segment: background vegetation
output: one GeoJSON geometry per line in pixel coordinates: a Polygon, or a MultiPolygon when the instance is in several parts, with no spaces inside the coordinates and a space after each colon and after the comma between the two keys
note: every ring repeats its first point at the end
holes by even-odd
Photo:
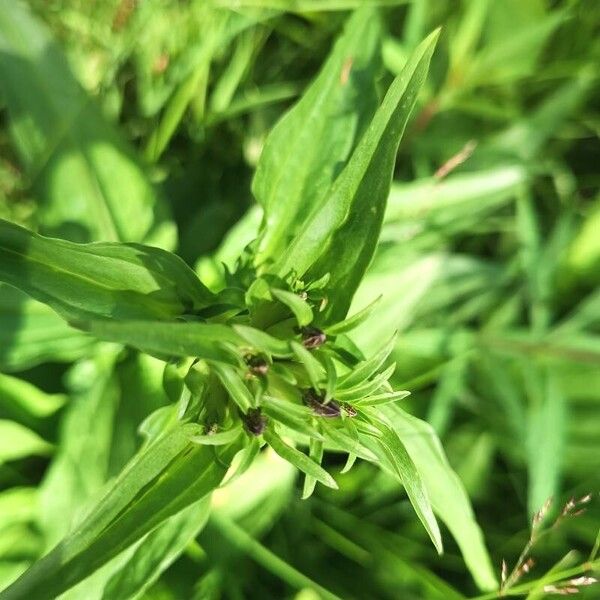
{"type": "MultiPolygon", "coordinates": [[[[593,497],[561,519],[534,548],[530,573],[521,572],[512,593],[540,599],[548,572],[566,574],[598,553],[600,461],[600,160],[599,131],[600,4],[596,1],[488,0],[380,0],[383,65],[376,82],[381,93],[403,66],[411,50],[438,25],[442,30],[427,82],[400,147],[392,190],[376,255],[354,300],[355,311],[383,293],[372,319],[353,338],[367,351],[377,349],[393,330],[399,330],[393,386],[412,391],[402,406],[431,423],[469,494],[499,580],[502,560],[514,566],[530,535],[531,518],[552,497],[551,524],[570,498],[593,497]]],[[[257,230],[261,218],[249,187],[266,134],[318,73],[352,8],[365,3],[351,0],[102,0],[0,0],[0,217],[52,236],[80,242],[121,238],[106,214],[117,211],[132,237],[176,251],[210,287],[218,285],[257,230]]],[[[343,598],[462,598],[482,594],[452,537],[444,530],[445,555],[438,556],[403,493],[390,477],[364,462],[341,476],[339,457],[327,455],[326,464],[341,486],[337,492],[320,487],[304,502],[292,467],[265,454],[250,476],[215,494],[213,517],[180,556],[168,557],[142,598],[316,598],[328,591],[343,598]]],[[[126,349],[117,358],[65,324],[48,308],[3,283],[0,290],[0,590],[58,541],[141,444],[136,428],[149,413],[167,403],[157,359],[126,349]]],[[[72,598],[133,598],[118,577],[102,592],[91,583],[69,593],[72,598]]],[[[592,599],[599,589],[582,584],[580,594],[592,599]]]]}

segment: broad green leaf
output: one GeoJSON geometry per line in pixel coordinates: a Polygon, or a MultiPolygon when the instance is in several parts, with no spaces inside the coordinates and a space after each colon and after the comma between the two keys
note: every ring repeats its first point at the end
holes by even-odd
{"type": "Polygon", "coordinates": [[[216,449],[191,443],[183,427],[176,428],[138,454],[109,488],[104,496],[73,532],[48,554],[36,563],[1,594],[4,600],[35,597],[41,600],[52,599],[74,586],[168,519],[213,491],[223,479],[229,463],[239,448],[235,446],[228,446],[215,456],[216,449]]]}
{"type": "Polygon", "coordinates": [[[141,318],[166,319],[202,308],[211,303],[213,296],[200,282],[192,271],[180,258],[161,249],[134,244],[103,243],[79,244],[40,236],[16,225],[0,220],[0,279],[19,288],[36,299],[49,305],[64,318],[71,321],[79,321],[96,318],[141,318]]]}
{"type": "Polygon", "coordinates": [[[333,320],[344,318],[356,289],[372,257],[379,234],[391,181],[398,145],[420,89],[426,78],[430,59],[440,31],[435,31],[416,49],[401,75],[394,80],[372,121],[353,153],[349,161],[328,192],[326,201],[316,206],[285,252],[274,265],[274,271],[283,278],[293,271],[301,277],[309,270],[310,280],[331,272],[329,289],[334,291],[330,294],[326,315],[333,320]]]}
{"type": "Polygon", "coordinates": [[[174,226],[168,219],[165,205],[161,202],[130,147],[104,118],[94,103],[81,88],[71,72],[63,55],[44,27],[21,2],[1,2],[0,7],[0,77],[3,83],[2,90],[10,118],[10,127],[17,150],[42,203],[39,216],[43,232],[80,242],[99,240],[122,241],[146,241],[172,247],[175,240],[174,226]]]}
{"type": "Polygon", "coordinates": [[[6,462],[30,456],[44,456],[50,454],[52,450],[52,445],[45,441],[38,435],[34,432],[26,427],[10,420],[0,419],[0,465],[6,462]]]}
{"type": "Polygon", "coordinates": [[[219,345],[224,342],[238,344],[243,341],[231,328],[225,325],[188,322],[120,321],[90,321],[81,325],[86,331],[98,338],[131,346],[148,353],[159,356],[198,357],[225,362],[232,362],[232,354],[219,345]]]}
{"type": "Polygon", "coordinates": [[[210,497],[206,496],[184,510],[168,519],[160,526],[145,537],[128,560],[111,578],[106,585],[102,596],[103,600],[130,600],[140,597],[183,552],[188,545],[202,529],[206,523],[210,512],[209,506],[210,497]]]}
{"type": "Polygon", "coordinates": [[[488,590],[496,589],[497,582],[488,552],[486,548],[481,530],[475,519],[469,499],[461,482],[450,466],[437,436],[429,424],[414,417],[399,408],[390,406],[383,409],[393,429],[401,440],[417,468],[434,510],[450,530],[460,548],[466,563],[479,589],[488,590]]]}
{"type": "Polygon", "coordinates": [[[380,28],[376,14],[370,9],[358,10],[349,20],[344,32],[336,44],[320,73],[297,104],[279,121],[270,134],[263,149],[252,186],[254,194],[264,210],[263,227],[258,246],[256,261],[262,263],[269,259],[277,259],[306,220],[312,209],[320,205],[327,196],[329,189],[352,150],[359,136],[375,110],[376,102],[374,83],[379,66],[379,44],[380,28]]]}
{"type": "Polygon", "coordinates": [[[26,369],[46,361],[59,362],[67,362],[81,357],[89,351],[94,342],[84,334],[71,327],[49,307],[34,300],[15,288],[0,283],[0,371],[16,371],[26,369]]]}
{"type": "Polygon", "coordinates": [[[283,290],[275,289],[271,288],[271,293],[274,297],[287,306],[293,312],[300,327],[308,325],[313,319],[313,311],[306,301],[301,298],[296,294],[283,290]]]}
{"type": "Polygon", "coordinates": [[[319,482],[326,486],[334,489],[338,488],[337,484],[331,475],[318,464],[305,454],[293,447],[287,444],[275,433],[268,429],[264,433],[264,438],[274,451],[284,459],[292,464],[301,471],[306,474],[313,477],[319,482]]]}
{"type": "MultiPolygon", "coordinates": [[[[395,429],[382,420],[374,420],[373,424],[379,432],[380,437],[376,438],[376,446],[368,445],[373,451],[378,446],[383,452],[377,453],[384,459],[392,473],[400,480],[415,511],[430,537],[437,551],[441,554],[443,550],[441,535],[438,524],[432,510],[431,502],[420,472],[408,451],[404,442],[395,429]]],[[[367,438],[362,441],[367,442],[367,438]]]]}

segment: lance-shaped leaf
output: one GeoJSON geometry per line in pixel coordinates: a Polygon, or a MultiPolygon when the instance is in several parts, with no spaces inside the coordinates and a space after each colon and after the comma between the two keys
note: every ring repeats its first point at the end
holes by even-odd
{"type": "Polygon", "coordinates": [[[105,341],[109,341],[131,346],[153,355],[160,356],[195,357],[230,363],[237,364],[228,350],[220,344],[227,342],[238,345],[244,343],[243,339],[235,333],[233,329],[226,325],[216,324],[172,322],[134,321],[119,321],[100,320],[83,323],[80,326],[94,336],[105,341]]]}
{"type": "Polygon", "coordinates": [[[278,257],[314,207],[323,201],[332,183],[350,154],[365,125],[370,119],[376,107],[377,99],[374,84],[379,66],[379,49],[380,27],[374,11],[366,8],[356,12],[347,23],[344,33],[335,46],[320,73],[297,104],[277,124],[266,141],[253,183],[253,193],[265,211],[262,234],[258,245],[257,260],[260,264],[267,259],[278,257]]]}
{"type": "Polygon", "coordinates": [[[267,442],[278,455],[295,466],[301,471],[326,486],[334,489],[338,488],[337,484],[331,475],[317,463],[305,454],[293,447],[287,444],[273,431],[267,429],[264,434],[264,437],[267,442]]]}
{"type": "Polygon", "coordinates": [[[362,441],[379,456],[387,470],[396,476],[404,487],[414,509],[439,553],[443,550],[441,535],[438,524],[433,513],[428,493],[420,473],[399,436],[397,432],[387,423],[377,418],[373,414],[369,417],[377,429],[379,435],[372,439],[363,434],[362,441]]]}
{"type": "Polygon", "coordinates": [[[147,241],[171,247],[175,239],[175,228],[168,218],[166,207],[160,200],[130,147],[115,128],[104,119],[100,111],[76,80],[59,48],[44,27],[21,2],[1,2],[0,7],[0,73],[3,100],[8,108],[10,131],[22,164],[34,185],[36,196],[41,202],[39,218],[43,232],[76,241],[108,240],[113,241],[147,241]]]}
{"type": "Polygon", "coordinates": [[[344,318],[354,293],[372,257],[380,231],[398,146],[410,114],[416,102],[418,92],[425,80],[439,31],[435,31],[418,46],[401,74],[394,80],[377,112],[346,166],[326,195],[326,200],[317,205],[293,240],[289,248],[274,265],[273,271],[283,277],[294,271],[299,277],[309,271],[309,280],[331,272],[329,284],[330,294],[326,315],[333,321],[344,318]]]}
{"type": "Polygon", "coordinates": [[[214,296],[200,282],[192,270],[178,257],[161,249],[134,244],[103,243],[79,244],[40,236],[12,223],[0,220],[0,280],[15,286],[36,299],[47,304],[68,321],[83,321],[96,318],[131,319],[165,319],[192,312],[210,304],[214,296]]]}
{"type": "Polygon", "coordinates": [[[434,510],[447,526],[458,543],[466,563],[475,581],[480,589],[487,590],[495,589],[497,584],[490,558],[481,531],[475,519],[469,499],[462,483],[448,462],[436,433],[429,424],[416,418],[399,408],[389,405],[383,409],[393,429],[402,441],[415,464],[426,488],[434,510]]]}
{"type": "Polygon", "coordinates": [[[30,598],[49,600],[55,598],[81,581],[168,519],[213,491],[220,484],[231,461],[240,446],[233,445],[220,449],[191,443],[185,426],[179,426],[134,457],[95,508],[58,546],[36,563],[0,595],[3,600],[30,598]]]}

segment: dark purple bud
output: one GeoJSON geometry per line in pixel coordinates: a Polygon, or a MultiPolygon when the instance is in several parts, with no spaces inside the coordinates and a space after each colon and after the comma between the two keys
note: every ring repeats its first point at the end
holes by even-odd
{"type": "Polygon", "coordinates": [[[303,327],[301,330],[302,338],[302,342],[305,348],[309,349],[316,348],[322,345],[326,342],[326,336],[324,332],[317,328],[308,326],[310,327],[303,327]]]}
{"type": "Polygon", "coordinates": [[[264,431],[266,427],[267,422],[267,418],[263,415],[260,408],[250,409],[244,416],[244,425],[247,431],[251,434],[255,436],[260,436],[264,431]]]}
{"type": "Polygon", "coordinates": [[[331,418],[340,417],[341,411],[339,403],[332,399],[325,403],[325,396],[317,394],[314,390],[310,389],[304,392],[303,399],[304,403],[312,409],[315,415],[327,418],[331,418]]]}
{"type": "Polygon", "coordinates": [[[262,357],[258,355],[249,355],[245,357],[245,361],[248,366],[251,373],[256,376],[262,376],[266,375],[269,369],[269,365],[267,361],[262,357]]]}

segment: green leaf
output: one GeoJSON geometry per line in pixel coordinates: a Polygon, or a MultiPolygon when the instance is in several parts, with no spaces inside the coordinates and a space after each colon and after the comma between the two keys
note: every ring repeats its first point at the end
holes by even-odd
{"type": "Polygon", "coordinates": [[[438,524],[433,513],[428,493],[420,474],[403,441],[395,430],[385,422],[371,416],[370,420],[380,433],[380,438],[377,439],[377,445],[383,451],[379,453],[386,462],[390,470],[400,481],[404,487],[414,509],[430,537],[437,551],[441,554],[443,550],[442,542],[438,524]]]}
{"type": "Polygon", "coordinates": [[[334,320],[344,318],[356,289],[372,257],[379,234],[391,181],[398,145],[420,89],[425,80],[430,60],[440,31],[435,31],[416,49],[401,75],[395,79],[381,105],[346,166],[327,193],[326,200],[316,207],[273,268],[274,272],[283,277],[294,271],[300,278],[309,270],[309,279],[321,277],[326,272],[331,273],[329,303],[325,312],[328,318],[334,320]]]}
{"type": "Polygon", "coordinates": [[[135,157],[133,150],[116,129],[106,122],[100,111],[74,78],[63,55],[44,27],[21,2],[2,2],[0,6],[0,76],[4,101],[8,109],[11,133],[22,162],[41,202],[40,219],[44,233],[83,242],[98,240],[123,241],[146,241],[172,247],[175,241],[175,230],[167,215],[166,206],[159,198],[135,157]]]}
{"type": "Polygon", "coordinates": [[[313,477],[317,481],[330,488],[338,489],[337,484],[331,475],[313,460],[300,451],[287,444],[275,433],[271,429],[267,429],[263,434],[265,439],[275,452],[284,459],[292,464],[301,471],[306,474],[313,477]]]}
{"type": "Polygon", "coordinates": [[[13,421],[1,419],[0,422],[0,465],[6,462],[34,455],[41,456],[48,455],[52,450],[52,445],[43,440],[39,435],[27,428],[13,421]]]}
{"type": "Polygon", "coordinates": [[[165,521],[211,492],[220,484],[231,460],[240,447],[233,445],[220,449],[193,444],[189,440],[184,427],[177,427],[141,452],[130,462],[96,506],[72,532],[55,548],[35,564],[3,592],[3,600],[34,597],[40,600],[51,600],[78,583],[165,521]]]}
{"type": "Polygon", "coordinates": [[[380,296],[367,306],[350,317],[331,326],[324,328],[325,333],[333,336],[348,332],[367,320],[373,309],[382,297],[380,296]]]}
{"type": "Polygon", "coordinates": [[[78,359],[87,353],[94,343],[88,336],[71,327],[49,307],[32,299],[22,292],[8,285],[0,284],[0,371],[16,371],[26,369],[47,361],[56,362],[66,362],[78,359]]]}
{"type": "Polygon", "coordinates": [[[28,382],[24,380],[6,375],[0,373],[0,417],[9,418],[22,424],[33,427],[42,419],[46,418],[53,414],[65,404],[66,396],[59,394],[47,394],[28,382]]]}
{"type": "Polygon", "coordinates": [[[292,353],[288,342],[274,337],[258,329],[241,325],[233,325],[233,329],[247,342],[257,350],[266,354],[281,357],[290,357],[292,353]]]}
{"type": "Polygon", "coordinates": [[[490,557],[484,543],[483,535],[475,519],[469,499],[462,483],[449,464],[437,435],[430,425],[410,415],[398,407],[389,406],[382,409],[387,416],[393,429],[406,448],[415,465],[426,488],[434,510],[447,526],[458,544],[468,567],[479,588],[485,590],[496,589],[497,583],[490,557]]]}
{"type": "Polygon", "coordinates": [[[310,351],[300,344],[298,342],[292,341],[290,345],[299,361],[303,364],[305,368],[312,386],[315,390],[319,390],[325,373],[321,363],[314,357],[310,351]]]}
{"type": "Polygon", "coordinates": [[[255,406],[255,400],[249,389],[246,387],[236,369],[230,366],[218,363],[214,363],[210,365],[217,375],[223,386],[229,394],[232,400],[236,403],[244,414],[251,408],[255,406]]]}
{"type": "MultiPolygon", "coordinates": [[[[320,465],[323,457],[323,442],[310,437],[309,444],[309,458],[311,459],[320,465]]],[[[312,476],[306,475],[304,480],[302,496],[302,499],[308,499],[313,493],[317,480],[312,476]]]]}
{"type": "Polygon", "coordinates": [[[196,357],[226,362],[236,362],[231,353],[218,344],[229,342],[236,345],[243,343],[243,339],[235,333],[232,328],[225,325],[188,322],[120,321],[106,321],[81,322],[81,327],[99,339],[129,345],[148,353],[163,356],[196,357]]]}
{"type": "Polygon", "coordinates": [[[333,423],[322,420],[321,427],[326,437],[327,441],[333,442],[336,446],[354,456],[359,457],[377,464],[378,460],[377,455],[368,448],[356,437],[351,434],[352,430],[347,431],[347,423],[345,423],[340,428],[333,423]]]}
{"type": "Polygon", "coordinates": [[[397,340],[395,334],[391,340],[368,360],[360,362],[350,371],[339,379],[338,387],[345,389],[358,385],[370,377],[375,373],[379,371],[395,347],[397,340]]]}
{"type": "Polygon", "coordinates": [[[83,508],[101,489],[108,477],[111,447],[113,440],[117,408],[120,397],[114,370],[119,350],[112,347],[98,346],[93,356],[74,365],[67,373],[66,379],[70,398],[61,422],[57,451],[40,487],[40,521],[48,547],[54,546],[71,528],[83,508]]]}
{"type": "Polygon", "coordinates": [[[312,209],[322,203],[342,164],[346,161],[361,132],[375,110],[376,102],[374,83],[379,66],[379,45],[380,29],[378,19],[372,10],[364,9],[356,12],[348,21],[344,33],[337,42],[322,70],[297,104],[282,118],[269,135],[259,161],[252,187],[255,196],[264,209],[263,231],[259,239],[256,260],[260,264],[269,259],[277,259],[286,249],[288,242],[305,222],[312,209]]]}
{"type": "Polygon", "coordinates": [[[362,398],[354,401],[354,402],[357,407],[366,406],[374,406],[386,404],[403,399],[410,395],[410,391],[400,390],[399,391],[387,392],[362,398]]]}
{"type": "Polygon", "coordinates": [[[528,472],[528,509],[531,516],[540,509],[549,498],[555,497],[558,491],[567,436],[567,423],[566,398],[559,386],[551,367],[541,368],[528,364],[523,366],[527,383],[529,406],[526,430],[526,441],[528,472]]]}
{"type": "Polygon", "coordinates": [[[170,318],[205,307],[213,301],[213,295],[200,282],[192,271],[180,258],[161,249],[134,244],[103,243],[79,244],[40,236],[16,225],[0,220],[0,279],[20,289],[36,299],[47,304],[67,320],[78,321],[96,318],[131,319],[141,318],[162,319],[170,318]]]}
{"type": "Polygon", "coordinates": [[[210,498],[206,496],[186,509],[168,519],[160,526],[145,537],[128,560],[111,578],[106,585],[102,596],[102,600],[129,600],[133,598],[137,598],[155,582],[160,576],[185,550],[188,545],[204,527],[210,514],[210,498]]]}
{"type": "Polygon", "coordinates": [[[283,290],[275,289],[271,288],[271,294],[290,309],[295,315],[298,325],[301,327],[308,325],[313,319],[313,311],[306,301],[301,298],[296,294],[283,290]]]}

